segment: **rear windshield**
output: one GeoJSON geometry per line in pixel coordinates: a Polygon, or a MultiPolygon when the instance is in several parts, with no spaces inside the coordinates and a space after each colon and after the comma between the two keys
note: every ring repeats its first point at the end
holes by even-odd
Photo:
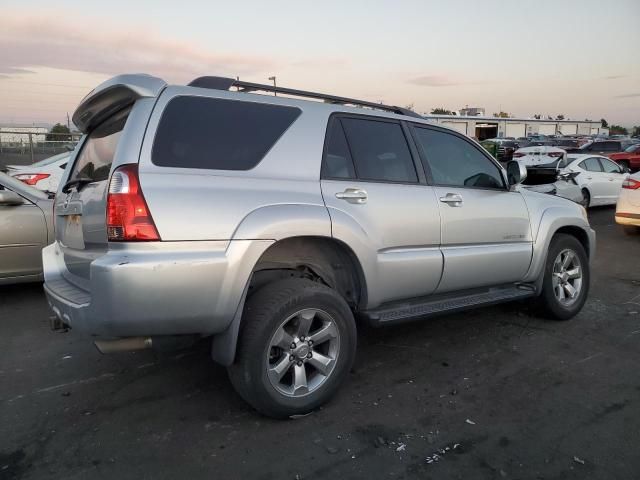
{"type": "Polygon", "coordinates": [[[152,154],[152,161],[155,165],[169,167],[228,170],[249,170],[257,165],[300,114],[300,109],[292,107],[251,102],[184,96],[180,96],[170,101],[164,111],[155,137],[152,154]]]}
{"type": "Polygon", "coordinates": [[[127,118],[130,112],[130,107],[117,113],[101,124],[90,133],[79,154],[68,180],[85,179],[95,182],[103,181],[108,179],[116,148],[127,118]]]}

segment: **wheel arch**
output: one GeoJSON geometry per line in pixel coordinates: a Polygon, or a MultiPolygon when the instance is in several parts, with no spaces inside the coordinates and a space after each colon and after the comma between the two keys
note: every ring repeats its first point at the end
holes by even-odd
{"type": "Polygon", "coordinates": [[[290,277],[305,278],[320,282],[336,290],[346,301],[354,311],[365,308],[367,301],[367,286],[365,276],[360,261],[353,250],[343,242],[331,237],[310,235],[312,236],[295,236],[283,238],[270,245],[262,254],[253,267],[234,317],[227,329],[213,337],[211,354],[214,361],[225,366],[231,365],[234,361],[245,301],[252,294],[268,283],[290,277]]]}

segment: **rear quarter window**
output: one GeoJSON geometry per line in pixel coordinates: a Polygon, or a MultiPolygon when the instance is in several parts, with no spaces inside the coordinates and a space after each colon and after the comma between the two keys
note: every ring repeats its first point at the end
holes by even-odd
{"type": "Polygon", "coordinates": [[[249,170],[257,165],[301,113],[299,108],[244,101],[184,96],[180,96],[171,100],[165,108],[155,136],[152,153],[152,161],[156,166],[186,168],[226,170],[249,170]]]}

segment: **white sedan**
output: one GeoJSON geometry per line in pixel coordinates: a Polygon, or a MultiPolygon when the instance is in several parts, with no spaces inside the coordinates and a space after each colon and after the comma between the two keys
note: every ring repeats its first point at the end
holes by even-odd
{"type": "Polygon", "coordinates": [[[18,166],[7,166],[7,174],[39,190],[49,192],[55,193],[61,180],[65,168],[70,158],[71,152],[64,152],[53,156],[30,165],[18,166]]]}
{"type": "Polygon", "coordinates": [[[526,166],[527,167],[534,167],[542,165],[547,165],[556,162],[560,159],[566,157],[566,151],[560,148],[548,146],[535,146],[517,149],[513,154],[513,159],[526,166]]]}
{"type": "Polygon", "coordinates": [[[576,172],[575,181],[581,189],[583,197],[583,202],[581,202],[585,207],[601,205],[615,205],[618,199],[623,183],[628,176],[627,172],[617,164],[606,157],[597,155],[584,154],[574,155],[569,154],[567,158],[566,166],[561,172],[576,172]]]}
{"type": "Polygon", "coordinates": [[[622,225],[626,233],[631,234],[640,233],[640,171],[626,179],[623,183],[621,192],[617,204],[615,216],[616,223],[622,225]]]}

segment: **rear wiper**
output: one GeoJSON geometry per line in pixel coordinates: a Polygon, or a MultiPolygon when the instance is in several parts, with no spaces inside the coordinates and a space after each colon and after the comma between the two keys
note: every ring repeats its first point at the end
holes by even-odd
{"type": "Polygon", "coordinates": [[[77,178],[67,181],[63,187],[61,192],[68,193],[71,188],[75,186],[77,191],[78,190],[85,185],[93,182],[93,179],[86,177],[77,177],[77,178]]]}

